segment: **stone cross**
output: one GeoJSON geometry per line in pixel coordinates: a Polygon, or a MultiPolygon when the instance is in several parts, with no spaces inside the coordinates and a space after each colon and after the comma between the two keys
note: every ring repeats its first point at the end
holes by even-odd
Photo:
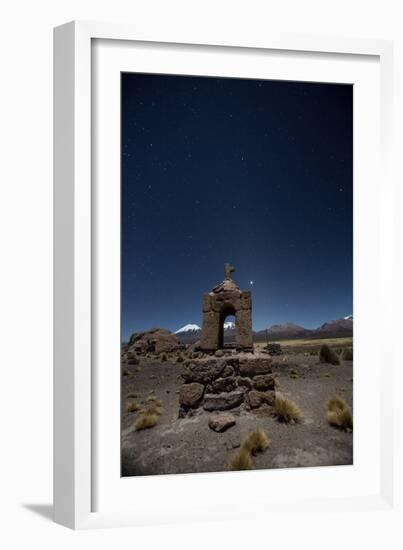
{"type": "Polygon", "coordinates": [[[226,263],[225,266],[225,278],[231,280],[232,280],[232,274],[235,270],[235,268],[228,263],[226,263]]]}

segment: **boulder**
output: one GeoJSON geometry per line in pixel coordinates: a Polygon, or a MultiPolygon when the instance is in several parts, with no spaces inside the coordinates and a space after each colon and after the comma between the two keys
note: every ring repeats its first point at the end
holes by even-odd
{"type": "Polygon", "coordinates": [[[139,360],[137,356],[137,355],[132,352],[128,351],[126,355],[127,363],[130,365],[135,365],[139,364],[139,360]]]}
{"type": "Polygon", "coordinates": [[[271,356],[278,356],[282,354],[283,353],[281,345],[277,343],[269,343],[263,350],[263,352],[267,353],[271,356]]]}
{"type": "Polygon", "coordinates": [[[225,377],[227,378],[219,378],[213,381],[211,385],[212,385],[212,389],[214,393],[226,392],[230,392],[236,389],[236,383],[234,378],[230,377],[225,377]]]}
{"type": "Polygon", "coordinates": [[[191,383],[189,384],[185,384],[180,387],[179,394],[179,402],[182,407],[189,408],[197,407],[201,400],[203,396],[204,390],[204,386],[199,383],[191,383]]]}
{"type": "Polygon", "coordinates": [[[252,390],[248,392],[247,400],[249,405],[251,409],[257,408],[264,404],[267,404],[271,406],[274,404],[275,396],[275,392],[271,391],[263,392],[255,390],[252,390]]]}
{"type": "Polygon", "coordinates": [[[218,357],[223,357],[224,355],[224,351],[220,349],[216,351],[215,352],[215,356],[218,357]]]}
{"type": "Polygon", "coordinates": [[[236,379],[237,384],[239,387],[243,387],[248,389],[252,389],[252,380],[250,379],[251,378],[238,376],[236,379]]]}
{"type": "Polygon", "coordinates": [[[226,377],[233,376],[233,375],[235,372],[234,368],[230,365],[227,364],[224,369],[222,373],[222,377],[226,377]]]}
{"type": "Polygon", "coordinates": [[[223,432],[236,424],[236,419],[232,414],[228,413],[224,413],[220,414],[216,414],[209,417],[209,427],[214,431],[219,432],[223,432]]]}
{"type": "Polygon", "coordinates": [[[167,330],[159,328],[153,328],[151,330],[139,333],[134,333],[130,338],[128,346],[130,352],[135,353],[144,354],[149,352],[154,353],[172,352],[180,348],[180,345],[177,336],[173,333],[167,330]]]}
{"type": "Polygon", "coordinates": [[[225,366],[225,361],[221,359],[209,359],[211,360],[193,361],[186,361],[184,364],[184,368],[182,373],[182,377],[185,382],[196,382],[204,384],[210,383],[217,378],[221,376],[225,366]]]}
{"type": "Polygon", "coordinates": [[[253,382],[253,387],[257,390],[263,391],[268,390],[274,390],[275,388],[275,380],[273,376],[267,374],[265,375],[258,375],[254,377],[253,382]]]}
{"type": "Polygon", "coordinates": [[[233,408],[239,405],[243,402],[244,398],[244,392],[239,390],[231,392],[216,394],[205,394],[204,399],[203,408],[208,411],[219,410],[225,410],[233,408]]]}
{"type": "Polygon", "coordinates": [[[240,375],[243,376],[252,377],[263,374],[267,374],[272,372],[272,360],[269,358],[252,358],[241,361],[240,366],[240,375]]]}

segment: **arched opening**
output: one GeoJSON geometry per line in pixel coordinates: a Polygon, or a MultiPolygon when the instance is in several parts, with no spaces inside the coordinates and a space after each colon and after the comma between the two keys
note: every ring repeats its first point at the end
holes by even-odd
{"type": "Polygon", "coordinates": [[[231,307],[227,307],[221,312],[219,322],[218,347],[219,349],[223,349],[225,347],[232,348],[236,348],[236,324],[235,309],[231,307]]]}

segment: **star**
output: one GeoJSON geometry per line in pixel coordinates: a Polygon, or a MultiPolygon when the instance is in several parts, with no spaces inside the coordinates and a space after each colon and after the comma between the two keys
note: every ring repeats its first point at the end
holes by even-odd
{"type": "Polygon", "coordinates": [[[251,279],[249,283],[251,287],[252,286],[254,285],[254,281],[252,280],[251,279]]]}

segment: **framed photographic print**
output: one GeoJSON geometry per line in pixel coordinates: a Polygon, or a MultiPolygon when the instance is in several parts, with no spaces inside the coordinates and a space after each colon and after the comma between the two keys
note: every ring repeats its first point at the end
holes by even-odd
{"type": "Polygon", "coordinates": [[[201,42],[186,36],[156,37],[142,35],[127,26],[92,23],[70,23],[55,29],[55,521],[76,528],[238,517],[243,502],[242,515],[266,513],[287,501],[298,511],[309,499],[314,510],[349,505],[358,509],[386,507],[392,498],[392,429],[385,420],[394,408],[383,380],[392,378],[393,358],[379,362],[387,334],[383,321],[388,309],[388,242],[393,243],[393,230],[386,222],[392,196],[390,167],[392,46],[388,41],[343,40],[309,37],[206,37],[201,42]]]}

